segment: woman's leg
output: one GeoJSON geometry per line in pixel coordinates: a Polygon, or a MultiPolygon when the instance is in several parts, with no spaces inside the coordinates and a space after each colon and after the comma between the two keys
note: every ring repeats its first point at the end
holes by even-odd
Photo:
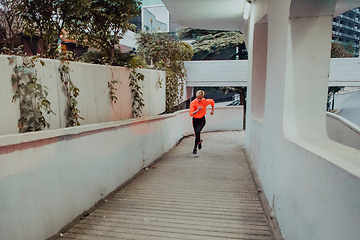
{"type": "Polygon", "coordinates": [[[201,138],[200,139],[200,134],[202,130],[205,125],[206,121],[205,116],[199,119],[193,118],[193,126],[195,134],[195,140],[194,149],[196,149],[199,143],[201,138]]]}
{"type": "Polygon", "coordinates": [[[197,129],[200,122],[199,119],[195,118],[192,119],[192,120],[194,132],[195,134],[195,142],[194,149],[196,149],[197,143],[196,145],[197,141],[197,137],[196,130],[197,129]]]}

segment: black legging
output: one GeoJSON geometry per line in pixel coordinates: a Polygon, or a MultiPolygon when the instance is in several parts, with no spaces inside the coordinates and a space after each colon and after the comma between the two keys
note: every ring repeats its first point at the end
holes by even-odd
{"type": "Polygon", "coordinates": [[[198,148],[197,147],[200,141],[200,133],[203,128],[204,127],[206,122],[205,117],[205,116],[201,118],[194,118],[193,116],[193,126],[196,138],[195,139],[195,143],[194,148],[198,148]]]}

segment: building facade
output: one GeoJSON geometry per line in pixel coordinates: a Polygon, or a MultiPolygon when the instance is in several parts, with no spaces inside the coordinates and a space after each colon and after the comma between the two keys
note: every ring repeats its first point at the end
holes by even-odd
{"type": "Polygon", "coordinates": [[[332,42],[337,42],[341,43],[346,46],[347,45],[352,44],[353,48],[353,53],[355,57],[359,57],[360,45],[360,8],[355,8],[348,11],[334,18],[333,17],[332,30],[332,42]]]}
{"type": "Polygon", "coordinates": [[[177,29],[181,27],[181,25],[177,23],[175,19],[169,13],[165,6],[161,0],[143,0],[141,5],[142,9],[141,16],[132,19],[130,22],[136,25],[138,31],[143,30],[141,31],[164,32],[169,32],[173,33],[177,31],[177,29]]]}

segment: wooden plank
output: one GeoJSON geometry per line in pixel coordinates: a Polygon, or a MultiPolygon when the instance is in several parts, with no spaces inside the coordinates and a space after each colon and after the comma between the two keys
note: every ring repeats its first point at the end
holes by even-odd
{"type": "Polygon", "coordinates": [[[94,213],[84,219],[83,222],[88,221],[99,222],[99,220],[106,222],[114,222],[118,223],[129,222],[141,222],[145,221],[154,222],[159,224],[168,223],[180,224],[200,226],[214,227],[225,228],[246,229],[257,230],[268,231],[268,227],[266,222],[258,222],[252,223],[248,221],[239,221],[237,220],[233,221],[217,219],[201,218],[202,217],[188,216],[183,217],[177,216],[166,216],[166,217],[156,214],[149,214],[139,213],[129,214],[113,213],[107,214],[104,219],[103,214],[98,213],[94,213]]]}
{"type": "Polygon", "coordinates": [[[252,234],[232,233],[221,233],[209,230],[209,231],[194,230],[176,229],[170,229],[159,227],[147,227],[137,228],[134,226],[134,228],[117,226],[113,227],[97,225],[93,225],[79,224],[69,231],[71,233],[79,233],[83,234],[85,233],[92,236],[110,237],[120,239],[124,237],[138,239],[145,239],[157,237],[168,237],[168,239],[207,239],[211,240],[220,239],[245,239],[262,240],[266,240],[271,239],[271,236],[263,235],[252,234]]]}

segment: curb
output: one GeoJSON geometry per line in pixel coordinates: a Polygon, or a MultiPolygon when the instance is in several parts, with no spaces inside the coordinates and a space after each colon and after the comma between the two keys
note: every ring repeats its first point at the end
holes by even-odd
{"type": "Polygon", "coordinates": [[[339,114],[341,111],[341,109],[335,112],[332,113],[334,114],[339,114]]]}
{"type": "Polygon", "coordinates": [[[358,90],[354,90],[343,92],[338,92],[334,95],[340,95],[349,93],[358,92],[360,91],[360,89],[356,89],[358,90]]]}

